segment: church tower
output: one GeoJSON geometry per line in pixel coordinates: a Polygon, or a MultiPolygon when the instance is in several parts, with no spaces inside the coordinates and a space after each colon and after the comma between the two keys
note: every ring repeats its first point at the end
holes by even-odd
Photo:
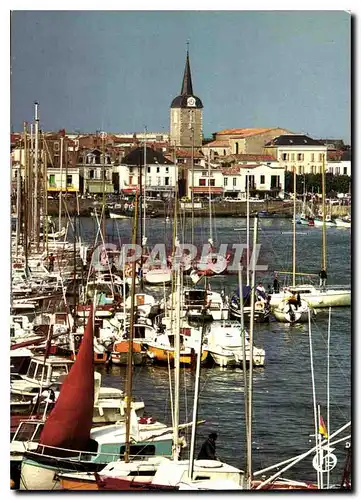
{"type": "Polygon", "coordinates": [[[170,137],[171,145],[186,148],[194,147],[198,148],[202,146],[202,112],[203,106],[202,102],[198,97],[194,95],[193,90],[190,66],[188,48],[187,51],[186,62],[181,90],[181,94],[174,99],[171,104],[170,117],[170,137]]]}

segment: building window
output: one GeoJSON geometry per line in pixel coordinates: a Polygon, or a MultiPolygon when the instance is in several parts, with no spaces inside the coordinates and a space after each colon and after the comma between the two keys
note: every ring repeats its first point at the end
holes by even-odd
{"type": "Polygon", "coordinates": [[[202,171],[202,177],[207,177],[208,173],[206,171],[202,171]]]}
{"type": "Polygon", "coordinates": [[[288,159],[288,154],[286,153],[282,153],[281,157],[283,161],[287,161],[288,159]]]}
{"type": "Polygon", "coordinates": [[[199,186],[206,186],[206,179],[199,179],[199,186]]]}
{"type": "Polygon", "coordinates": [[[89,171],[89,179],[94,179],[94,170],[92,169],[90,170],[89,171]]]}
{"type": "Polygon", "coordinates": [[[274,175],[272,175],[271,178],[271,183],[270,185],[271,189],[275,189],[280,187],[280,176],[274,175]]]}
{"type": "Polygon", "coordinates": [[[157,177],[157,186],[160,186],[161,184],[161,177],[157,177]]]}
{"type": "Polygon", "coordinates": [[[160,167],[156,167],[156,173],[160,173],[160,167]]]}
{"type": "Polygon", "coordinates": [[[132,174],[133,172],[133,168],[131,165],[129,168],[129,173],[132,174]]]}
{"type": "Polygon", "coordinates": [[[293,152],[291,155],[291,161],[294,161],[295,159],[295,155],[293,152]]]}
{"type": "Polygon", "coordinates": [[[215,184],[215,179],[213,178],[211,179],[209,179],[209,186],[213,186],[214,188],[215,184]]]}
{"type": "Polygon", "coordinates": [[[321,152],[319,155],[319,161],[323,161],[323,155],[321,152]]]}
{"type": "Polygon", "coordinates": [[[165,186],[169,186],[170,185],[169,181],[169,177],[165,177],[164,181],[165,179],[165,186]]]}
{"type": "Polygon", "coordinates": [[[263,185],[265,184],[265,175],[261,175],[260,178],[260,184],[263,185]]]}
{"type": "Polygon", "coordinates": [[[298,153],[297,156],[297,161],[303,161],[304,157],[304,154],[302,153],[298,153]]]}
{"type": "Polygon", "coordinates": [[[129,184],[132,185],[133,183],[133,176],[129,176],[129,184]]]}
{"type": "Polygon", "coordinates": [[[168,174],[169,172],[169,167],[165,167],[165,173],[168,174]]]}
{"type": "Polygon", "coordinates": [[[343,167],[343,173],[344,175],[348,175],[347,168],[348,167],[343,167]]]}
{"type": "Polygon", "coordinates": [[[335,167],[335,175],[340,175],[340,167],[335,167]]]}
{"type": "Polygon", "coordinates": [[[147,169],[147,173],[151,173],[151,167],[148,166],[147,169]]]}
{"type": "Polygon", "coordinates": [[[311,161],[313,162],[314,161],[314,157],[315,157],[314,153],[311,153],[311,161]]]}
{"type": "Polygon", "coordinates": [[[239,150],[239,144],[237,143],[234,145],[236,146],[235,150],[235,154],[238,154],[239,150]]]}
{"type": "Polygon", "coordinates": [[[226,177],[224,177],[224,186],[227,186],[228,184],[228,178],[226,177]]]}
{"type": "Polygon", "coordinates": [[[49,176],[49,185],[53,187],[55,186],[55,176],[56,175],[52,174],[50,175],[49,176]]]}
{"type": "Polygon", "coordinates": [[[146,182],[148,186],[151,186],[151,177],[149,176],[147,176],[147,178],[146,182]]]}
{"type": "Polygon", "coordinates": [[[226,150],[224,148],[223,153],[223,155],[226,156],[226,150]]]}
{"type": "Polygon", "coordinates": [[[53,146],[54,151],[58,152],[60,148],[59,142],[55,142],[54,141],[53,146]]]}
{"type": "Polygon", "coordinates": [[[72,184],[72,175],[67,175],[66,182],[67,182],[67,186],[71,186],[72,184]]]}
{"type": "Polygon", "coordinates": [[[233,187],[236,187],[237,183],[237,179],[235,176],[233,179],[233,187]]]}
{"type": "Polygon", "coordinates": [[[302,173],[302,166],[298,166],[298,175],[301,175],[302,173]]]}
{"type": "Polygon", "coordinates": [[[285,167],[285,172],[289,171],[288,170],[288,166],[286,164],[285,166],[284,169],[285,167]]]}
{"type": "Polygon", "coordinates": [[[329,173],[333,174],[333,167],[329,167],[328,170],[329,173]]]}

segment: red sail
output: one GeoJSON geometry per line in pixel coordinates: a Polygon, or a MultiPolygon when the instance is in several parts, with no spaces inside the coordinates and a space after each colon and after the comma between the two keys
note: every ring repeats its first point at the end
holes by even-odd
{"type": "MultiPolygon", "coordinates": [[[[60,393],[53,409],[46,421],[40,439],[40,444],[43,445],[74,450],[86,450],[89,441],[93,415],[94,401],[94,377],[93,360],[94,356],[93,339],[93,310],[91,308],[88,320],[78,354],[75,362],[62,385],[60,393]]],[[[48,454],[56,454],[51,452],[49,448],[48,454]]]]}

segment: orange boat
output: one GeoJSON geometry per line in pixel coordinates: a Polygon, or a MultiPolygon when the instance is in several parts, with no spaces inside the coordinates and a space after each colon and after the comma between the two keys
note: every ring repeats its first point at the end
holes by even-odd
{"type": "MultiPolygon", "coordinates": [[[[111,356],[112,363],[120,365],[127,365],[128,357],[129,344],[129,340],[122,340],[114,342],[113,349],[111,356]]],[[[133,340],[133,357],[132,355],[134,365],[141,365],[145,362],[146,356],[146,352],[142,346],[141,342],[137,340],[133,340]]]]}
{"type": "MultiPolygon", "coordinates": [[[[169,362],[174,363],[174,347],[165,347],[158,345],[152,344],[148,344],[147,351],[148,355],[154,362],[165,363],[169,362]]],[[[195,349],[187,348],[180,351],[180,364],[192,366],[195,366],[196,360],[196,354],[194,350],[195,349]]],[[[208,351],[204,350],[202,352],[201,362],[204,363],[208,357],[208,351]]]]}

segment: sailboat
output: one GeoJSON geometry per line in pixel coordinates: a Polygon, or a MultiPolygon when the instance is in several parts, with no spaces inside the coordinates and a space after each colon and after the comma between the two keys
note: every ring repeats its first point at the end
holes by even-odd
{"type": "MultiPolygon", "coordinates": [[[[280,293],[272,293],[270,304],[272,308],[276,307],[288,296],[292,293],[290,292],[299,293],[301,297],[305,297],[308,303],[311,307],[316,309],[330,307],[345,307],[351,305],[351,289],[342,285],[323,288],[324,287],[317,287],[309,283],[300,284],[296,285],[293,281],[292,287],[284,287],[280,293]]],[[[322,180],[323,229],[322,236],[322,268],[327,269],[326,232],[325,191],[325,157],[323,157],[322,180]]],[[[280,272],[277,274],[289,274],[280,272]]]]}
{"type": "MultiPolygon", "coordinates": [[[[301,298],[299,293],[297,297],[292,293],[282,299],[272,310],[272,312],[277,321],[294,324],[308,321],[309,310],[311,315],[315,316],[315,311],[305,299],[301,298]]],[[[292,281],[292,289],[294,290],[296,278],[296,224],[293,225],[293,258],[292,281]]],[[[296,219],[296,169],[294,169],[294,222],[296,219]]],[[[271,307],[272,305],[272,299],[271,301],[271,307]]]]}
{"type": "MultiPolygon", "coordinates": [[[[107,463],[118,458],[120,453],[126,446],[124,439],[124,424],[92,429],[94,405],[93,337],[93,313],[89,318],[77,357],[68,375],[64,381],[54,407],[43,427],[39,441],[34,451],[34,442],[25,443],[25,451],[21,467],[21,476],[20,489],[27,490],[48,490],[59,489],[60,485],[56,473],[63,471],[73,472],[77,471],[92,472],[101,470],[107,463]]],[[[171,432],[165,427],[155,437],[149,432],[141,437],[137,452],[141,455],[144,453],[171,456],[173,440],[171,432]]],[[[135,436],[134,446],[139,444],[135,436]]]]}

